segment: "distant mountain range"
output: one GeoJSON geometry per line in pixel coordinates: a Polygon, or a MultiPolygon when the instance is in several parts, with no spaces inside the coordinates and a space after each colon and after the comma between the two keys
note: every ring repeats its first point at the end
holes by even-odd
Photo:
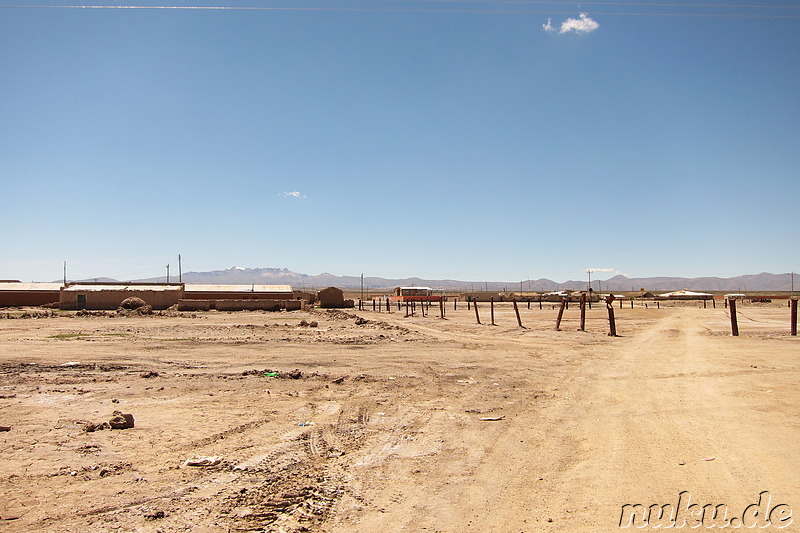
{"type": "MultiPolygon", "coordinates": [[[[709,277],[692,278],[670,277],[632,278],[618,275],[606,280],[592,280],[593,290],[610,291],[627,291],[643,289],[650,291],[663,291],[684,289],[704,291],[790,291],[792,278],[787,274],[762,273],[754,275],[746,275],[729,278],[709,277]]],[[[186,283],[219,284],[283,284],[290,285],[297,290],[322,288],[330,286],[353,289],[361,287],[361,276],[338,276],[328,273],[313,275],[302,274],[283,268],[253,268],[233,267],[228,269],[205,272],[187,272],[182,274],[182,281],[186,283]]],[[[549,291],[565,289],[587,289],[587,280],[572,280],[559,283],[545,278],[534,280],[499,282],[488,282],[449,280],[433,280],[417,278],[393,279],[365,276],[363,280],[365,289],[389,289],[399,286],[426,286],[439,289],[467,291],[549,291]]],[[[136,280],[147,282],[164,282],[165,277],[136,280]]],[[[797,277],[796,289],[800,292],[800,277],[797,277]]],[[[173,276],[170,281],[177,281],[177,276],[173,276]]]]}

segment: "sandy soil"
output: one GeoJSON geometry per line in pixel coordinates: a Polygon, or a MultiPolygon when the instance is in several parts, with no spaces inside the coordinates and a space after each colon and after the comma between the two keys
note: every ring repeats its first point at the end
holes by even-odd
{"type": "Polygon", "coordinates": [[[739,317],[741,337],[731,337],[725,308],[616,309],[619,338],[608,337],[605,308],[590,310],[586,332],[578,332],[577,309],[567,310],[561,331],[554,331],[555,309],[520,309],[525,329],[519,329],[510,304],[497,305],[496,326],[489,325],[488,304],[481,304],[481,326],[464,306],[440,319],[436,307],[425,317],[382,312],[201,313],[166,316],[68,316],[0,320],[0,425],[11,429],[0,433],[0,532],[25,531],[79,532],[378,531],[616,531],[624,504],[668,504],[686,490],[697,504],[726,504],[735,517],[768,490],[773,501],[800,512],[798,393],[800,341],[788,335],[789,311],[783,306],[743,307],[739,317]],[[85,431],[87,424],[108,421],[115,410],[135,416],[134,429],[85,431]],[[186,466],[192,458],[215,458],[213,466],[186,466]],[[369,321],[356,325],[356,314],[369,321]]]}

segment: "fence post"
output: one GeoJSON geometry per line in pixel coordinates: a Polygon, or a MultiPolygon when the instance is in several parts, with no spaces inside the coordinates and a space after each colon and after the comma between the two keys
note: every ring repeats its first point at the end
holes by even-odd
{"type": "Polygon", "coordinates": [[[517,320],[519,327],[525,329],[522,323],[518,307],[517,301],[518,300],[514,299],[513,304],[517,320]]]}
{"type": "Polygon", "coordinates": [[[445,317],[444,301],[441,297],[439,301],[440,305],[440,318],[444,319],[445,317]]]}
{"type": "Polygon", "coordinates": [[[565,308],[567,304],[567,299],[563,296],[557,317],[555,330],[560,331],[560,326],[565,308]]]}
{"type": "Polygon", "coordinates": [[[790,304],[791,308],[790,317],[790,325],[791,323],[790,332],[790,336],[797,336],[797,326],[798,304],[798,298],[792,298],[790,304]]]}
{"type": "Polygon", "coordinates": [[[490,297],[490,309],[491,325],[497,325],[495,324],[494,315],[494,302],[493,297],[490,297]]]}
{"type": "Polygon", "coordinates": [[[580,326],[579,331],[585,331],[586,307],[586,293],[582,292],[580,302],[580,326]]]}
{"type": "Polygon", "coordinates": [[[458,310],[457,309],[457,307],[458,297],[454,297],[453,301],[454,303],[454,311],[458,310]]]}
{"type": "Polygon", "coordinates": [[[738,336],[739,334],[737,318],[736,313],[736,302],[735,298],[729,298],[730,315],[732,336],[738,336]]]}
{"type": "Polygon", "coordinates": [[[481,324],[479,316],[478,306],[477,304],[477,300],[471,303],[473,305],[476,317],[476,320],[478,324],[481,324]]]}
{"type": "Polygon", "coordinates": [[[409,315],[409,309],[410,307],[409,302],[407,299],[405,302],[406,313],[406,317],[410,316],[409,315]]]}
{"type": "Polygon", "coordinates": [[[470,310],[471,302],[471,296],[467,296],[467,304],[468,310],[470,310]]]}
{"type": "MultiPolygon", "coordinates": [[[[615,298],[613,294],[609,294],[606,300],[606,306],[608,311],[609,327],[609,336],[616,337],[618,336],[616,330],[614,311],[613,306],[613,302],[615,298]]],[[[630,301],[633,302],[633,300],[630,301]]]]}
{"type": "Polygon", "coordinates": [[[542,308],[542,298],[540,294],[538,301],[539,305],[539,309],[542,310],[543,306],[542,308]]]}
{"type": "Polygon", "coordinates": [[[372,298],[372,303],[373,311],[376,311],[376,302],[375,298],[372,298]]]}

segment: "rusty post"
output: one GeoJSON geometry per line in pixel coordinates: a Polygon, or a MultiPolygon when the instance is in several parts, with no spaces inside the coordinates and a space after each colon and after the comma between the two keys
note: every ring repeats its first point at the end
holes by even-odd
{"type": "Polygon", "coordinates": [[[567,300],[566,297],[562,297],[561,305],[557,316],[556,325],[555,329],[560,332],[560,326],[563,316],[564,311],[567,304],[567,300]]]}
{"type": "Polygon", "coordinates": [[[514,299],[513,304],[517,320],[519,327],[525,329],[522,323],[518,307],[517,301],[518,300],[514,299]]]}
{"type": "Polygon", "coordinates": [[[580,302],[580,326],[579,331],[585,331],[586,309],[586,293],[582,292],[580,302]]]}
{"type": "Polygon", "coordinates": [[[797,336],[797,326],[798,304],[798,298],[792,298],[790,304],[791,308],[790,317],[790,336],[797,336]]]}
{"type": "Polygon", "coordinates": [[[476,300],[472,302],[473,307],[474,307],[476,318],[477,323],[480,324],[481,324],[480,318],[479,317],[479,313],[478,309],[477,300],[476,300]]]}
{"type": "Polygon", "coordinates": [[[606,306],[608,311],[609,327],[609,336],[616,337],[618,336],[616,330],[615,318],[614,314],[613,303],[615,297],[610,293],[606,300],[606,306]]]}
{"type": "Polygon", "coordinates": [[[730,315],[732,336],[738,336],[739,334],[737,318],[736,313],[736,302],[735,298],[730,298],[729,301],[730,315]]]}
{"type": "Polygon", "coordinates": [[[490,297],[490,311],[491,325],[497,325],[495,324],[494,315],[494,302],[493,297],[490,297]]]}

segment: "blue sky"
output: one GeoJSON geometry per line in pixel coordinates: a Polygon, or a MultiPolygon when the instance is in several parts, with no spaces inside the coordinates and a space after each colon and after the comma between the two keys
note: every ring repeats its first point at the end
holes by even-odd
{"type": "Polygon", "coordinates": [[[247,7],[259,9],[33,8],[34,2],[0,0],[0,169],[4,224],[0,279],[56,280],[67,260],[70,278],[110,277],[128,279],[163,275],[167,262],[177,273],[177,255],[182,254],[184,272],[245,267],[285,267],[302,273],[473,280],[582,279],[587,267],[635,276],[719,276],[800,270],[797,206],[800,195],[800,6],[754,1],[745,3],[607,3],[373,1],[108,3],[96,6],[247,7]]]}

